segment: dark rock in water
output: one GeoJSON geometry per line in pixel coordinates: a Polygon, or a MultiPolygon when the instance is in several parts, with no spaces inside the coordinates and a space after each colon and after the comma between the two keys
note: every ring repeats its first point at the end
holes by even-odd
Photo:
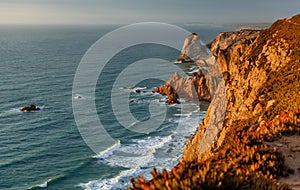
{"type": "Polygon", "coordinates": [[[137,93],[141,93],[141,90],[140,89],[136,89],[135,92],[137,93]]]}
{"type": "Polygon", "coordinates": [[[174,149],[170,148],[167,150],[167,153],[171,153],[173,150],[174,149]]]}
{"type": "Polygon", "coordinates": [[[31,105],[29,106],[25,106],[19,109],[21,111],[28,112],[33,111],[37,111],[41,109],[35,105],[31,105]]]}

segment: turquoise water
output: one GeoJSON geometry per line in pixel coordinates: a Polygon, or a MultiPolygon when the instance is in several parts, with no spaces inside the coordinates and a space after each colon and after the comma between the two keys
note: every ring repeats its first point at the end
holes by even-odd
{"type": "MultiPolygon", "coordinates": [[[[148,171],[154,166],[171,167],[180,156],[181,144],[171,135],[178,122],[176,118],[180,112],[181,106],[170,106],[166,120],[157,132],[147,135],[135,134],[123,129],[113,116],[111,108],[103,99],[109,92],[116,70],[124,61],[123,57],[129,55],[127,62],[137,59],[130,50],[124,52],[112,60],[116,64],[111,68],[107,68],[108,74],[101,76],[98,82],[96,92],[96,103],[98,115],[103,119],[108,130],[113,137],[119,140],[118,144],[105,153],[101,153],[97,156],[85,143],[80,134],[74,120],[72,105],[72,83],[78,65],[83,55],[92,44],[102,36],[119,26],[11,26],[1,25],[0,30],[0,175],[0,189],[39,189],[47,183],[47,189],[85,189],[125,188],[128,177],[148,171]],[[41,107],[41,111],[23,113],[18,111],[21,106],[35,104],[41,107]],[[130,156],[123,154],[132,147],[137,150],[146,150],[138,155],[133,152],[130,156]],[[163,158],[164,151],[174,152],[174,158],[163,158]],[[125,184],[117,187],[118,182],[125,184]],[[144,163],[136,164],[143,161],[144,163]],[[178,146],[174,145],[178,142],[178,146]]],[[[137,86],[145,88],[145,93],[139,94],[131,93],[131,97],[134,101],[130,106],[135,117],[146,120],[149,115],[147,107],[151,101],[163,103],[164,97],[150,93],[154,87],[162,84],[162,80],[143,81],[137,86]]],[[[159,52],[170,64],[178,57],[178,52],[160,47],[153,48],[145,46],[136,48],[144,50],[138,55],[159,52]]],[[[227,29],[214,27],[194,26],[185,28],[201,34],[203,42],[208,42],[219,32],[227,29]]],[[[182,105],[188,107],[189,112],[184,118],[188,128],[187,133],[192,133],[196,126],[188,126],[192,119],[197,123],[200,117],[204,116],[205,112],[198,112],[195,106],[186,103],[182,105]]],[[[182,137],[181,142],[188,138],[182,137]]]]}

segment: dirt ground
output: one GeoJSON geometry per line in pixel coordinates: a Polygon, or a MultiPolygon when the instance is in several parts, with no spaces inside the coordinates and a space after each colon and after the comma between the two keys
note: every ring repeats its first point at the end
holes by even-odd
{"type": "Polygon", "coordinates": [[[281,182],[289,184],[295,190],[300,190],[300,136],[296,135],[292,135],[294,136],[284,136],[280,139],[276,141],[272,142],[265,143],[271,147],[277,147],[280,152],[285,156],[285,162],[290,168],[294,170],[294,173],[289,175],[287,178],[283,178],[279,179],[279,182],[281,182]]]}

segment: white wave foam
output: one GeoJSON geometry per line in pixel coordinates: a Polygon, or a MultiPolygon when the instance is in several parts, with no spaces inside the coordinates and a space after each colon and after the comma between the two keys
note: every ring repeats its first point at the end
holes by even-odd
{"type": "Polygon", "coordinates": [[[14,114],[19,114],[22,112],[17,108],[13,108],[11,109],[10,109],[6,111],[0,113],[0,117],[3,117],[8,116],[14,114]]]}
{"type": "Polygon", "coordinates": [[[176,165],[181,158],[184,145],[188,140],[190,135],[194,133],[197,128],[197,126],[199,119],[199,114],[195,114],[193,108],[190,113],[181,114],[179,119],[174,118],[173,122],[182,122],[181,129],[174,130],[170,135],[164,136],[149,136],[142,139],[132,139],[125,144],[116,144],[110,148],[98,154],[95,158],[98,158],[104,161],[104,163],[113,167],[123,167],[128,169],[121,172],[115,178],[94,180],[84,184],[80,184],[80,186],[87,190],[105,190],[126,189],[126,187],[130,186],[129,179],[140,175],[147,179],[151,179],[151,171],[154,166],[159,170],[165,169],[170,170],[175,165],[176,165]]]}
{"type": "Polygon", "coordinates": [[[37,189],[43,188],[47,188],[48,187],[48,183],[49,183],[54,179],[52,178],[51,178],[46,181],[40,184],[33,186],[27,189],[34,189],[39,188],[37,189]]]}
{"type": "Polygon", "coordinates": [[[38,186],[42,188],[47,188],[48,181],[45,182],[39,185],[38,186]]]}
{"type": "Polygon", "coordinates": [[[101,152],[95,156],[93,156],[93,158],[102,159],[104,159],[113,154],[114,151],[118,149],[121,145],[120,141],[119,139],[116,143],[107,149],[101,152]]]}
{"type": "Polygon", "coordinates": [[[118,89],[123,90],[124,90],[132,92],[136,92],[137,90],[144,91],[148,88],[146,87],[121,87],[118,89]]]}
{"type": "Polygon", "coordinates": [[[190,72],[187,73],[190,74],[197,73],[200,69],[200,67],[192,67],[194,68],[190,68],[190,72]]]}
{"type": "Polygon", "coordinates": [[[143,148],[145,147],[149,147],[150,149],[155,148],[153,149],[161,148],[165,143],[170,141],[172,139],[172,135],[168,135],[168,136],[162,138],[162,137],[157,136],[149,139],[150,138],[144,139],[133,139],[132,141],[137,143],[136,145],[139,147],[143,148]]]}
{"type": "Polygon", "coordinates": [[[85,97],[80,94],[76,94],[72,97],[75,99],[86,99],[86,97],[85,97]]]}
{"type": "Polygon", "coordinates": [[[120,144],[116,144],[110,148],[102,152],[96,156],[93,157],[97,158],[104,159],[107,164],[111,166],[119,166],[124,167],[130,169],[120,172],[119,176],[109,179],[104,179],[92,181],[84,184],[80,184],[80,186],[88,190],[94,190],[99,189],[103,190],[118,189],[124,189],[129,186],[129,178],[131,177],[148,173],[149,175],[144,177],[150,178],[150,171],[151,171],[156,159],[155,154],[157,149],[161,148],[172,139],[172,135],[161,138],[162,137],[147,137],[147,139],[133,139],[131,144],[125,144],[127,145],[120,144]]]}
{"type": "Polygon", "coordinates": [[[184,114],[182,113],[178,114],[174,114],[173,116],[180,117],[191,117],[192,113],[192,112],[184,114]]]}
{"type": "Polygon", "coordinates": [[[132,89],[136,90],[144,90],[148,88],[146,87],[136,87],[132,89]]]}
{"type": "Polygon", "coordinates": [[[134,176],[142,174],[142,172],[140,169],[134,168],[133,169],[125,170],[126,171],[121,171],[119,175],[115,177],[110,179],[98,180],[91,181],[87,183],[84,184],[84,183],[79,184],[79,186],[87,190],[112,190],[125,189],[129,186],[128,182],[129,180],[128,176],[134,176]]]}
{"type": "MultiPolygon", "coordinates": [[[[171,135],[162,138],[158,137],[143,139],[134,139],[132,140],[132,144],[123,145],[113,148],[114,152],[116,149],[117,153],[113,155],[113,151],[109,150],[106,150],[110,153],[109,154],[105,153],[104,156],[99,157],[104,160],[108,165],[113,166],[118,166],[128,168],[148,167],[147,166],[147,164],[152,161],[155,157],[154,155],[157,149],[161,148],[164,144],[171,140],[171,135]]],[[[99,158],[98,155],[97,158],[99,158]]]]}

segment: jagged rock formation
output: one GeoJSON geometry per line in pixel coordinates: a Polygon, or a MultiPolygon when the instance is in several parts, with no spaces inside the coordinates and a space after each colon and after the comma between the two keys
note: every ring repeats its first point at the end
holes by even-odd
{"type": "Polygon", "coordinates": [[[180,56],[177,60],[178,62],[185,63],[192,62],[196,64],[197,65],[206,66],[207,64],[205,60],[206,58],[211,56],[210,52],[206,51],[208,50],[206,46],[203,44],[202,44],[198,35],[199,34],[193,33],[186,37],[186,38],[183,45],[180,56]]]}
{"type": "Polygon", "coordinates": [[[184,63],[187,62],[192,62],[197,66],[201,66],[201,69],[197,72],[191,74],[194,78],[183,78],[178,75],[178,73],[173,74],[167,82],[162,86],[156,88],[153,92],[157,92],[163,95],[168,95],[168,103],[173,102],[180,102],[176,99],[179,97],[195,101],[197,100],[210,102],[215,94],[219,83],[223,80],[227,80],[229,62],[238,60],[247,48],[256,38],[259,32],[258,30],[242,30],[237,32],[228,32],[220,33],[216,39],[206,46],[201,45],[200,40],[198,35],[194,33],[190,35],[185,39],[181,54],[178,60],[184,63]],[[218,59],[216,63],[216,58],[218,59]],[[210,52],[208,48],[210,48],[210,52]]]}
{"type": "Polygon", "coordinates": [[[207,47],[200,42],[199,36],[195,33],[193,33],[186,37],[183,45],[180,56],[177,61],[183,63],[192,63],[206,69],[200,69],[190,74],[193,78],[187,78],[181,77],[178,73],[174,73],[166,83],[162,86],[157,87],[153,91],[169,97],[167,103],[179,103],[178,98],[183,98],[190,101],[197,103],[200,101],[210,102],[215,91],[221,74],[218,67],[215,67],[215,57],[211,53],[207,47]]]}
{"type": "Polygon", "coordinates": [[[157,87],[152,91],[155,93],[159,93],[163,95],[167,95],[168,99],[167,103],[179,103],[178,98],[183,98],[187,100],[192,101],[196,103],[200,101],[210,101],[211,98],[209,89],[207,85],[206,79],[202,71],[200,69],[197,73],[192,73],[193,78],[185,78],[180,76],[177,72],[173,74],[167,82],[162,86],[157,87]]]}

